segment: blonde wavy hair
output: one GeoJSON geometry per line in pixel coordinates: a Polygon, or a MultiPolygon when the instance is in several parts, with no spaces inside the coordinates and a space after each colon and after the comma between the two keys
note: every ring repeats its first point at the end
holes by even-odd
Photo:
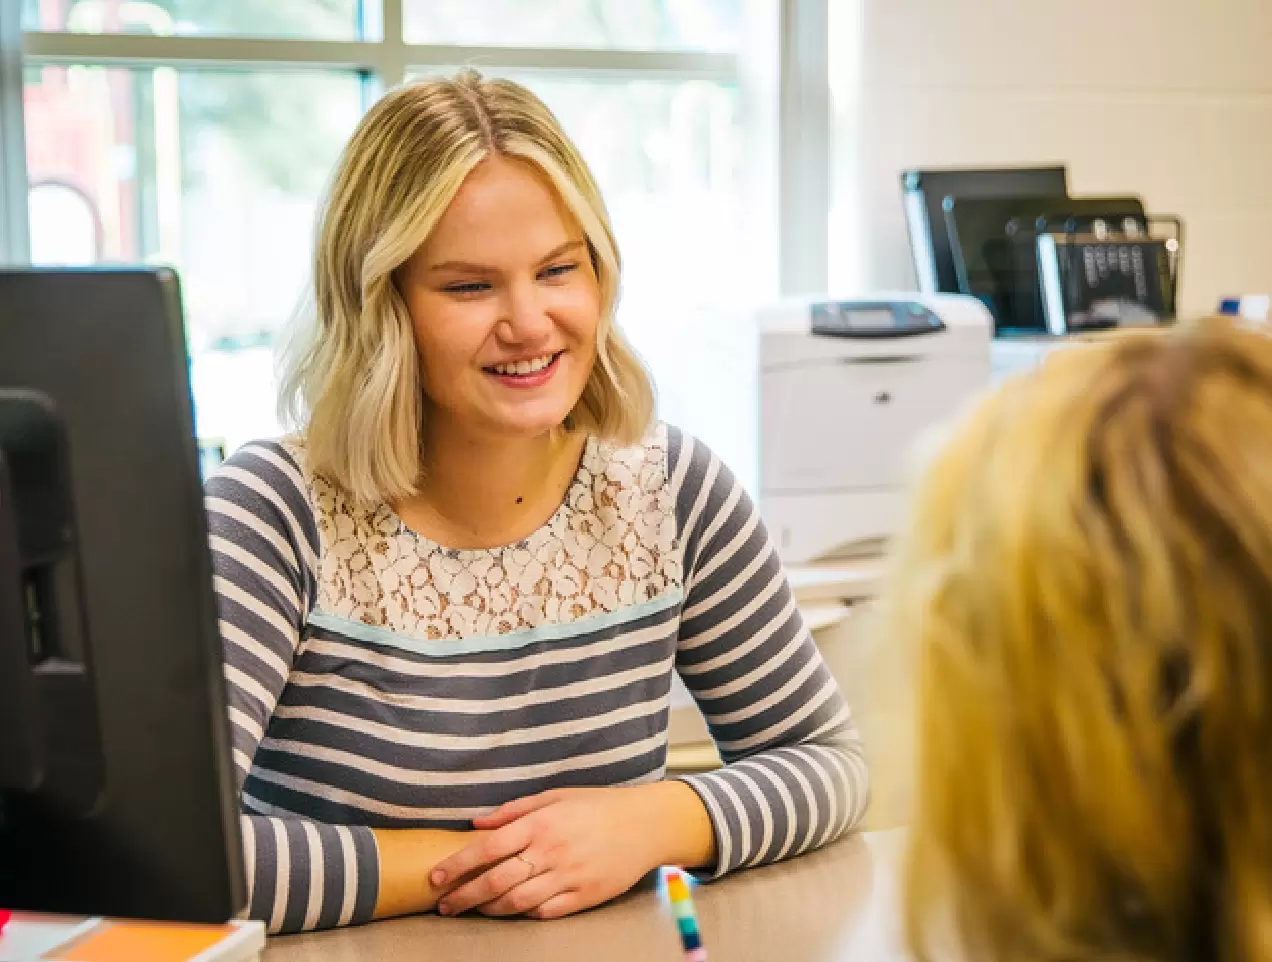
{"type": "Polygon", "coordinates": [[[363,118],[342,155],[319,220],[313,276],[313,304],[292,331],[281,358],[280,414],[304,436],[310,465],[362,501],[394,500],[415,493],[421,475],[423,400],[411,320],[393,274],[423,244],[469,173],[487,157],[498,154],[528,162],[548,179],[584,233],[599,283],[601,305],[596,364],[567,425],[623,444],[639,441],[652,419],[653,393],[646,371],[613,322],[620,277],[620,257],[601,194],[585,162],[546,106],[523,86],[465,70],[452,77],[407,84],[388,93],[363,118]]]}
{"type": "Polygon", "coordinates": [[[896,643],[918,643],[916,810],[906,877],[906,933],[916,959],[955,955],[978,960],[1256,960],[1272,958],[1272,338],[1215,320],[1173,333],[1068,350],[981,404],[923,477],[898,559],[890,602],[896,643]]]}

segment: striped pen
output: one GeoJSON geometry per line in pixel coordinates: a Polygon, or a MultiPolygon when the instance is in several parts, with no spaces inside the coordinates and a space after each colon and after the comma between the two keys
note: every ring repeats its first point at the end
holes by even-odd
{"type": "Polygon", "coordinates": [[[700,930],[689,888],[689,881],[679,868],[665,868],[664,875],[668,894],[676,921],[685,955],[686,962],[706,962],[707,954],[702,942],[700,930]]]}

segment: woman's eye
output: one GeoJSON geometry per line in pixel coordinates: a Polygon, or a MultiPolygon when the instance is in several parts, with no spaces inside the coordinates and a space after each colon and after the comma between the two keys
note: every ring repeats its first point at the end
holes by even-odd
{"type": "Polygon", "coordinates": [[[567,263],[552,266],[542,271],[540,276],[546,278],[557,278],[565,275],[577,269],[578,263],[567,263]]]}
{"type": "Polygon", "coordinates": [[[482,293],[490,289],[489,283],[485,282],[468,282],[448,285],[443,288],[444,293],[457,294],[461,295],[482,293]]]}

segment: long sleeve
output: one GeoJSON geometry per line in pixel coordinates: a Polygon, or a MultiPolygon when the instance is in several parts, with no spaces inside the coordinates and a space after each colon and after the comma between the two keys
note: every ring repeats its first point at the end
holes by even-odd
{"type": "Polygon", "coordinates": [[[803,622],[780,561],[754,505],[731,472],[706,447],[674,429],[669,429],[669,464],[684,557],[685,597],[678,643],[676,668],[702,711],[726,767],[682,779],[698,792],[710,814],[717,840],[716,876],[740,867],[776,861],[824,845],[860,822],[868,802],[868,774],[850,711],[803,622]]]}
{"type": "Polygon", "coordinates": [[[317,532],[299,469],[284,448],[276,444],[252,444],[239,451],[207,482],[206,499],[235,764],[241,800],[250,917],[266,922],[271,932],[288,932],[367,921],[372,915],[377,897],[379,868],[375,838],[369,828],[331,825],[275,812],[252,797],[246,786],[254,758],[291,671],[301,632],[315,591],[317,532]]]}

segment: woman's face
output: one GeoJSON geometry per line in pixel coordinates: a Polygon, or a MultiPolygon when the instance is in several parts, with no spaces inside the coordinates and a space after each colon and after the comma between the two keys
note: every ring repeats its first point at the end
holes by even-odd
{"type": "Polygon", "coordinates": [[[428,418],[468,432],[507,437],[535,437],[562,424],[579,399],[594,365],[601,296],[583,232],[544,176],[527,163],[492,156],[478,165],[468,176],[430,236],[399,272],[398,284],[413,323],[428,418]]]}

